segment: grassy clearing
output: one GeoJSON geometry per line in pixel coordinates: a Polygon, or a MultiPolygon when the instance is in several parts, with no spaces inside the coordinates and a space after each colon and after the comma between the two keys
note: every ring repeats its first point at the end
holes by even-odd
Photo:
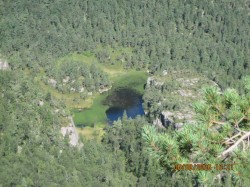
{"type": "Polygon", "coordinates": [[[80,126],[79,127],[83,125],[92,127],[96,125],[101,122],[101,123],[105,123],[107,119],[106,120],[106,116],[105,111],[107,110],[108,106],[106,106],[102,105],[102,101],[105,99],[105,95],[97,95],[92,104],[91,108],[78,109],[74,109],[72,110],[74,122],[75,122],[76,126],[80,126]]]}
{"type": "Polygon", "coordinates": [[[130,54],[131,56],[132,52],[132,49],[130,48],[118,48],[114,50],[114,49],[110,47],[106,47],[104,48],[100,46],[98,46],[96,50],[96,51],[105,50],[109,53],[111,62],[114,62],[114,64],[108,63],[99,63],[98,60],[92,52],[87,51],[81,54],[75,53],[73,53],[62,58],[58,60],[57,64],[59,65],[61,63],[66,60],[71,60],[76,61],[83,62],[89,65],[96,63],[94,64],[108,74],[110,78],[126,73],[126,70],[124,73],[123,65],[124,65],[122,60],[118,61],[117,58],[118,57],[122,55],[122,53],[130,54]]]}
{"type": "Polygon", "coordinates": [[[91,106],[93,102],[93,98],[94,100],[95,96],[96,95],[90,96],[84,100],[80,98],[80,94],[78,93],[64,93],[64,94],[59,92],[55,89],[48,85],[44,84],[44,82],[40,81],[37,82],[40,84],[41,89],[42,89],[46,92],[47,92],[51,93],[52,97],[56,99],[57,100],[62,101],[68,109],[77,108],[86,108],[91,107],[91,106]]]}
{"type": "Polygon", "coordinates": [[[99,128],[99,126],[97,127],[93,127],[77,128],[77,132],[85,139],[89,140],[92,139],[97,138],[97,140],[101,140],[102,137],[105,133],[106,132],[102,129],[105,127],[101,126],[99,128]]]}
{"type": "Polygon", "coordinates": [[[147,75],[145,72],[141,71],[136,71],[132,70],[130,71],[124,71],[126,72],[122,75],[115,77],[112,79],[113,83],[113,89],[115,89],[121,87],[128,87],[132,89],[133,89],[141,94],[145,93],[144,92],[144,84],[145,84],[147,79],[147,75]]]}

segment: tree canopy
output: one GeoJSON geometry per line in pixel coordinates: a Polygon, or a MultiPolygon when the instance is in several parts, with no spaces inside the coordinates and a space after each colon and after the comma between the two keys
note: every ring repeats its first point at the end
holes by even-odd
{"type": "Polygon", "coordinates": [[[210,171],[200,171],[192,174],[194,178],[197,177],[200,184],[205,185],[214,185],[222,183],[225,180],[230,180],[233,185],[244,185],[249,184],[249,168],[248,164],[250,160],[250,122],[250,107],[249,76],[244,81],[246,94],[241,95],[234,89],[228,89],[221,93],[218,89],[219,88],[211,87],[204,89],[204,99],[194,104],[194,108],[197,114],[197,124],[186,124],[182,130],[165,133],[157,132],[156,128],[152,126],[145,126],[143,129],[143,137],[147,144],[149,153],[158,160],[161,165],[166,169],[178,174],[175,170],[175,164],[197,164],[199,163],[210,164],[215,166],[219,164],[233,164],[233,170],[227,171],[218,171],[214,170],[210,171]]]}

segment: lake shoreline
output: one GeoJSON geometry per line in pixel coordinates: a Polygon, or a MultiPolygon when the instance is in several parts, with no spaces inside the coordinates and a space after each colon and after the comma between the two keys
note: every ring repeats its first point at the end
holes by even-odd
{"type": "Polygon", "coordinates": [[[109,103],[102,104],[104,103],[107,97],[110,97],[110,95],[118,90],[125,90],[123,89],[131,90],[132,94],[138,95],[142,96],[144,93],[144,87],[146,83],[147,77],[147,76],[146,72],[141,71],[137,71],[137,72],[132,71],[117,77],[113,78],[112,88],[109,90],[100,94],[101,93],[97,94],[96,95],[93,99],[93,103],[92,103],[91,107],[79,109],[80,108],[76,108],[71,111],[73,113],[74,121],[77,127],[84,127],[88,126],[90,127],[99,126],[102,124],[106,124],[108,120],[106,115],[106,111],[113,105],[109,103]]]}

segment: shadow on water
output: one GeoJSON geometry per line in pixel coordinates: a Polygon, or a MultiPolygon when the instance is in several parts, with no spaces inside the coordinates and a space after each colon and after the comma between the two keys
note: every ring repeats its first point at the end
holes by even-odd
{"type": "Polygon", "coordinates": [[[126,111],[128,117],[133,118],[134,118],[138,115],[144,115],[144,112],[142,104],[143,102],[142,95],[129,88],[119,88],[111,93],[106,99],[103,104],[110,106],[109,107],[106,111],[106,115],[110,124],[117,120],[123,116],[124,111],[126,111]]]}

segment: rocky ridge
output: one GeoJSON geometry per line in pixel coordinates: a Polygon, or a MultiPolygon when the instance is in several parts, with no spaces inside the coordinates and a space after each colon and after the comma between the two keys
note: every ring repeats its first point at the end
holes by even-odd
{"type": "MultiPolygon", "coordinates": [[[[170,71],[164,70],[161,76],[152,76],[148,78],[146,88],[146,93],[152,90],[152,94],[158,92],[158,99],[151,99],[151,101],[147,103],[147,99],[146,100],[145,109],[148,116],[151,113],[158,113],[154,117],[153,124],[161,128],[171,127],[178,130],[182,128],[184,124],[188,123],[191,124],[195,122],[194,116],[195,112],[193,110],[191,104],[200,99],[201,99],[202,93],[202,88],[206,86],[211,86],[217,85],[205,77],[191,71],[186,70],[180,71],[170,71]]],[[[149,97],[147,95],[145,98],[149,97]]]]}

